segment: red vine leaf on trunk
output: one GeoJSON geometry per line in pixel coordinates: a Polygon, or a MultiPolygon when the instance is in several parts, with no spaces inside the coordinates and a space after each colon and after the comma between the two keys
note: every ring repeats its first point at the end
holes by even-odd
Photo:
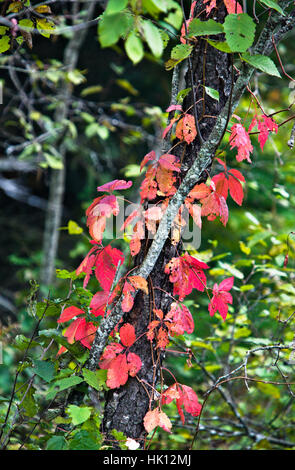
{"type": "Polygon", "coordinates": [[[195,138],[197,134],[196,128],[195,125],[195,117],[189,114],[185,114],[183,118],[179,120],[179,121],[176,127],[176,133],[175,131],[176,136],[179,140],[187,142],[189,144],[191,144],[195,138]]]}
{"type": "Polygon", "coordinates": [[[119,334],[121,342],[125,347],[120,344],[112,343],[106,347],[105,351],[101,357],[99,365],[101,369],[107,369],[107,386],[112,389],[117,388],[126,383],[129,375],[133,377],[138,373],[142,366],[142,362],[140,358],[137,354],[130,352],[126,355],[126,350],[133,345],[136,339],[135,330],[131,324],[127,323],[120,328],[119,334]]]}
{"type": "Polygon", "coordinates": [[[148,294],[148,286],[146,280],[140,276],[131,276],[127,278],[123,288],[123,295],[124,297],[122,303],[122,308],[123,312],[128,312],[132,309],[134,302],[133,294],[135,293],[136,289],[140,289],[141,290],[146,294],[148,294]]]}

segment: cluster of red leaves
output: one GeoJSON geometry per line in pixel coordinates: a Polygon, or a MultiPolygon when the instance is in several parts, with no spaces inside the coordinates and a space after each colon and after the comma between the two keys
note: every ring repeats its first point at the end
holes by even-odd
{"type": "Polygon", "coordinates": [[[119,332],[121,344],[117,343],[112,343],[107,346],[102,356],[101,357],[99,365],[101,369],[107,369],[107,379],[106,384],[110,389],[117,388],[125,384],[128,380],[128,376],[135,377],[143,365],[140,358],[136,353],[129,352],[129,348],[134,344],[136,337],[134,328],[131,324],[127,323],[121,327],[119,332]]]}
{"type": "Polygon", "coordinates": [[[238,205],[242,205],[244,195],[243,192],[243,187],[241,182],[245,182],[245,179],[239,170],[233,169],[228,170],[226,164],[221,160],[218,157],[217,160],[224,168],[224,172],[218,174],[213,177],[212,180],[215,184],[216,190],[219,194],[223,196],[226,201],[228,194],[228,190],[232,198],[238,205]]]}
{"type": "MultiPolygon", "coordinates": [[[[120,250],[113,248],[109,245],[105,247],[94,245],[88,253],[76,271],[78,275],[83,272],[86,274],[83,284],[84,289],[87,285],[94,268],[95,275],[103,290],[96,293],[92,298],[90,304],[90,308],[91,312],[95,317],[104,316],[107,304],[112,302],[116,295],[118,289],[114,289],[110,295],[111,289],[117,268],[118,264],[124,262],[124,255],[120,250]]],[[[64,334],[70,345],[75,341],[79,341],[89,350],[94,339],[95,332],[97,328],[92,322],[87,322],[84,317],[74,320],[65,331],[64,334]]],[[[76,316],[85,315],[84,311],[72,305],[64,310],[58,319],[58,323],[64,323],[70,321],[76,316]]],[[[58,353],[59,354],[67,350],[65,347],[61,347],[58,353]]]]}
{"type": "Polygon", "coordinates": [[[108,245],[105,247],[99,246],[94,242],[91,243],[96,245],[93,246],[79,266],[76,271],[77,276],[82,273],[86,274],[83,284],[84,289],[87,285],[94,268],[95,275],[104,291],[109,291],[111,288],[119,262],[121,265],[124,261],[124,254],[119,250],[108,245]]]}
{"type": "MultiPolygon", "coordinates": [[[[192,388],[188,386],[180,384],[176,382],[161,394],[161,400],[162,404],[170,404],[174,400],[176,400],[176,405],[183,424],[185,423],[184,413],[183,409],[194,417],[199,415],[202,407],[198,401],[198,397],[192,388]]],[[[167,432],[171,432],[172,424],[166,413],[163,412],[159,406],[153,410],[149,410],[145,416],[144,423],[145,430],[149,433],[159,426],[167,432]]]]}
{"type": "Polygon", "coordinates": [[[225,321],[228,311],[228,304],[232,304],[233,301],[232,296],[229,291],[233,286],[234,280],[234,276],[229,278],[225,279],[219,284],[215,283],[213,289],[213,296],[210,303],[208,307],[210,315],[211,317],[218,311],[223,319],[225,321]]]}
{"type": "Polygon", "coordinates": [[[205,275],[204,270],[210,268],[207,264],[198,260],[186,253],[182,256],[172,258],[165,267],[165,273],[169,275],[170,282],[174,284],[173,289],[173,296],[178,295],[181,302],[185,297],[191,293],[193,288],[203,292],[205,289],[207,280],[205,275]]]}
{"type": "Polygon", "coordinates": [[[147,337],[151,342],[156,337],[157,348],[165,349],[169,342],[168,332],[172,336],[181,335],[185,332],[191,334],[194,329],[194,322],[191,314],[189,310],[185,305],[181,305],[175,302],[173,302],[169,311],[164,318],[164,316],[162,309],[154,309],[154,314],[159,319],[149,322],[147,337]]]}
{"type": "MultiPolygon", "coordinates": [[[[97,197],[86,211],[87,221],[87,225],[89,228],[89,232],[93,240],[101,244],[101,242],[106,225],[106,220],[112,216],[112,215],[117,216],[119,212],[119,207],[117,199],[115,195],[109,194],[110,195],[97,197]]],[[[97,191],[102,192],[107,192],[111,193],[115,190],[127,189],[131,187],[132,183],[131,181],[127,182],[123,180],[114,180],[114,181],[105,184],[105,185],[97,187],[97,191]]]]}
{"type": "Polygon", "coordinates": [[[257,126],[259,133],[258,140],[260,144],[261,149],[263,152],[264,146],[269,136],[269,132],[278,132],[278,126],[272,118],[268,117],[265,115],[258,116],[256,115],[253,119],[249,127],[249,132],[256,126],[257,126]]]}
{"type": "Polygon", "coordinates": [[[228,207],[226,202],[223,181],[223,176],[216,175],[215,179],[216,185],[213,179],[210,186],[203,183],[196,185],[189,194],[185,201],[185,204],[197,225],[201,228],[202,223],[201,220],[201,216],[207,216],[208,220],[214,220],[218,215],[223,225],[226,225],[228,218],[228,207]],[[200,203],[201,207],[195,204],[196,200],[200,203]]]}
{"type": "MultiPolygon", "coordinates": [[[[76,318],[67,328],[64,333],[65,338],[66,337],[69,344],[72,344],[76,341],[78,341],[87,348],[90,349],[94,338],[97,327],[91,322],[87,322],[83,316],[82,318],[76,318]]],[[[73,319],[78,316],[85,315],[85,312],[81,309],[74,306],[71,306],[64,309],[57,321],[59,323],[65,323],[73,319]]],[[[58,352],[58,356],[67,350],[63,345],[58,352]]]]}
{"type": "Polygon", "coordinates": [[[176,181],[176,177],[174,176],[174,172],[180,173],[180,163],[179,158],[171,154],[163,154],[157,161],[155,152],[151,150],[144,158],[141,164],[141,170],[150,161],[155,162],[149,166],[141,186],[141,202],[144,200],[151,200],[155,199],[157,195],[169,197],[176,193],[176,188],[174,184],[176,181]]]}
{"type": "Polygon", "coordinates": [[[180,384],[176,382],[166,390],[162,394],[161,398],[163,404],[168,404],[175,400],[176,400],[176,405],[183,424],[185,423],[184,415],[182,407],[183,407],[185,411],[195,417],[199,415],[202,407],[198,401],[198,397],[192,388],[188,386],[180,384]]]}

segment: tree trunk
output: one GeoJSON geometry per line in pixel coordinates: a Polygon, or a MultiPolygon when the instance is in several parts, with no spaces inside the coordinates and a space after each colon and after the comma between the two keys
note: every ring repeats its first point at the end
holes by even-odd
{"type": "MultiPolygon", "coordinates": [[[[173,286],[164,272],[165,266],[173,257],[178,257],[181,252],[182,246],[181,242],[174,247],[168,237],[154,268],[148,277],[149,289],[149,297],[138,292],[132,311],[124,315],[123,321],[134,325],[136,332],[136,338],[141,337],[130,350],[140,356],[143,365],[138,374],[138,379],[130,377],[126,385],[108,392],[106,400],[103,430],[113,443],[114,437],[109,434],[114,429],[121,431],[128,437],[140,440],[142,446],[145,434],[143,419],[156,396],[154,392],[160,376],[160,369],[164,356],[145,336],[149,322],[153,319],[153,308],[161,309],[165,315],[169,311],[172,301],[173,286]]],[[[185,88],[191,87],[191,76],[193,76],[197,112],[199,125],[203,140],[207,139],[214,126],[217,116],[223,108],[230,95],[232,83],[230,58],[228,54],[223,53],[212,47],[204,40],[200,39],[196,43],[185,78],[185,88]],[[220,98],[218,102],[205,94],[205,85],[218,90],[220,98]]],[[[194,142],[190,145],[185,144],[177,146],[173,153],[181,158],[182,163],[181,174],[182,179],[198,156],[201,140],[198,135],[194,142]]],[[[141,250],[135,261],[135,266],[140,266],[151,243],[143,243],[141,250]]],[[[185,100],[183,107],[184,110],[190,109],[189,113],[194,114],[194,100],[191,92],[185,100]]],[[[219,22],[223,22],[226,12],[222,1],[214,18],[219,22]]],[[[203,4],[196,7],[195,16],[205,9],[203,4]]],[[[201,176],[200,182],[207,179],[208,173],[201,176]]],[[[206,15],[202,12],[200,19],[206,20],[206,15]]]]}

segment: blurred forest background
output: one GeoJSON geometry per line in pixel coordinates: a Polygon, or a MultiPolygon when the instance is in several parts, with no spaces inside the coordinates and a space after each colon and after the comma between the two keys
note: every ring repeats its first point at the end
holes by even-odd
{"type": "MultiPolygon", "coordinates": [[[[159,24],[171,38],[171,44],[160,59],[146,49],[143,61],[135,66],[126,55],[123,42],[103,49],[97,38],[97,18],[103,11],[103,2],[43,2],[50,6],[61,33],[57,35],[34,35],[0,57],[0,65],[3,102],[0,107],[0,183],[1,217],[0,314],[4,364],[0,366],[0,392],[4,403],[12,388],[15,366],[22,357],[23,349],[14,346],[16,335],[30,335],[37,320],[31,307],[34,298],[64,299],[68,294],[69,282],[60,270],[74,271],[89,249],[85,210],[97,195],[96,187],[114,179],[131,179],[134,185],[126,194],[128,199],[137,201],[141,179],[139,165],[145,153],[161,146],[161,135],[168,119],[165,110],[170,103],[172,71],[165,71],[164,63],[169,57],[169,48],[178,42],[182,16],[177,1],[169,14],[158,11],[159,24]],[[89,22],[88,28],[78,28],[84,22],[89,22]]],[[[295,84],[285,76],[281,79],[257,72],[251,86],[268,115],[286,109],[273,117],[280,126],[278,134],[270,137],[262,154],[256,135],[251,136],[254,149],[252,166],[243,161],[239,166],[246,178],[244,205],[240,208],[231,200],[229,222],[225,229],[218,220],[212,222],[204,221],[201,247],[196,255],[210,265],[209,278],[220,283],[220,276],[235,276],[234,303],[225,323],[218,314],[211,318],[208,313],[206,296],[191,295],[187,303],[194,316],[196,326],[194,334],[173,342],[170,349],[192,348],[191,364],[187,364],[180,355],[167,355],[167,365],[172,364],[179,381],[194,387],[202,403],[207,399],[194,446],[198,449],[287,449],[295,446],[295,420],[294,387],[287,384],[295,381],[295,360],[290,349],[266,349],[269,345],[294,343],[295,327],[294,243],[295,219],[295,153],[288,146],[295,108],[289,107],[295,99],[295,84]],[[246,371],[250,380],[234,379],[205,395],[221,376],[244,376],[246,371]],[[287,267],[283,266],[287,251],[290,257],[287,267]],[[236,374],[229,374],[241,366],[236,374]]],[[[150,448],[184,449],[195,433],[197,420],[187,419],[185,425],[176,420],[176,409],[170,416],[175,425],[172,435],[158,430],[150,448]]],[[[295,37],[293,32],[278,48],[287,73],[295,78],[295,37]]],[[[45,328],[54,328],[60,311],[57,307],[43,322],[45,328]]],[[[236,114],[246,117],[251,98],[250,94],[244,96],[236,114]]],[[[47,447],[43,429],[35,431],[40,446],[47,447]]],[[[116,245],[128,255],[128,246],[120,239],[116,245]]],[[[236,167],[235,156],[227,150],[228,162],[236,167]]],[[[257,5],[257,15],[264,15],[263,6],[257,5]]],[[[244,121],[248,124],[254,116],[252,112],[244,121]]],[[[7,8],[7,2],[0,1],[0,9],[7,8]]],[[[77,289],[83,282],[76,280],[77,289]]],[[[24,428],[30,429],[30,421],[24,428]]]]}

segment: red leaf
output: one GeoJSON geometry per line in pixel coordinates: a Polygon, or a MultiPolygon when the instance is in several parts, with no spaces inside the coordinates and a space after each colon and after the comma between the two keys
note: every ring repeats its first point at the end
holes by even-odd
{"type": "Polygon", "coordinates": [[[243,10],[241,6],[238,2],[237,0],[224,0],[225,5],[229,14],[238,14],[243,13],[243,10]]]}
{"type": "Polygon", "coordinates": [[[135,224],[133,231],[133,235],[129,245],[131,254],[133,256],[137,255],[139,253],[141,246],[141,241],[144,237],[145,233],[144,230],[143,221],[141,220],[135,224]]]}
{"type": "Polygon", "coordinates": [[[97,317],[98,316],[104,316],[105,309],[109,295],[109,292],[103,291],[98,291],[92,298],[90,304],[90,308],[93,315],[97,317]]]}
{"type": "Polygon", "coordinates": [[[84,272],[86,275],[83,282],[83,286],[85,289],[89,281],[90,277],[92,273],[92,269],[95,264],[96,260],[96,256],[97,246],[94,247],[93,246],[84,259],[76,270],[76,274],[78,275],[84,272]]]}
{"type": "Polygon", "coordinates": [[[195,288],[200,291],[204,291],[206,284],[206,277],[203,270],[209,268],[208,265],[185,253],[183,256],[176,258],[172,258],[165,268],[165,273],[170,275],[169,278],[170,282],[174,283],[173,295],[179,295],[179,299],[182,301],[185,297],[191,293],[193,288],[195,288]]]}
{"type": "Polygon", "coordinates": [[[133,183],[131,182],[133,181],[118,180],[114,180],[112,181],[107,183],[101,186],[97,187],[97,191],[102,192],[113,192],[111,191],[118,190],[127,189],[131,187],[133,183]]]}
{"type": "Polygon", "coordinates": [[[128,347],[132,346],[136,339],[135,330],[133,326],[131,324],[127,323],[120,328],[120,339],[123,345],[127,347],[128,347]]]}
{"type": "Polygon", "coordinates": [[[177,383],[175,383],[166,390],[162,395],[162,403],[167,404],[171,403],[175,398],[176,402],[176,405],[180,416],[183,423],[185,422],[184,415],[182,407],[190,414],[195,417],[199,415],[202,407],[198,401],[198,397],[191,387],[177,383]]]}
{"type": "Polygon", "coordinates": [[[68,321],[79,315],[84,314],[86,313],[81,309],[74,306],[71,306],[64,309],[59,318],[57,321],[59,323],[63,323],[68,321]]]}
{"type": "Polygon", "coordinates": [[[258,139],[260,144],[261,149],[263,152],[264,146],[269,136],[269,132],[278,132],[278,126],[272,118],[266,116],[266,115],[263,115],[259,116],[255,116],[252,121],[249,127],[249,132],[256,126],[258,127],[259,133],[258,139]]]}
{"type": "Polygon", "coordinates": [[[192,388],[185,385],[181,385],[182,391],[183,405],[185,410],[190,414],[195,417],[199,415],[202,407],[198,401],[198,398],[196,394],[192,388]]]}
{"type": "Polygon", "coordinates": [[[179,172],[180,172],[180,162],[179,157],[177,157],[171,154],[163,154],[159,159],[158,163],[159,163],[160,166],[168,170],[179,172]]]}
{"type": "Polygon", "coordinates": [[[195,125],[195,117],[189,114],[185,114],[185,116],[181,119],[179,121],[176,127],[176,137],[182,141],[186,141],[189,144],[191,144],[195,138],[197,134],[197,133],[195,125]]]}
{"type": "Polygon", "coordinates": [[[107,245],[97,256],[95,265],[96,263],[95,275],[97,279],[100,283],[104,291],[110,291],[116,272],[119,262],[124,263],[124,254],[119,250],[110,246],[112,245],[107,245]]]}
{"type": "Polygon", "coordinates": [[[130,377],[136,377],[134,376],[138,373],[142,366],[142,362],[140,358],[137,354],[130,352],[127,356],[128,369],[130,377]]]}
{"type": "Polygon", "coordinates": [[[206,10],[208,16],[209,14],[213,8],[216,8],[216,0],[204,0],[204,3],[206,3],[210,2],[209,5],[206,6],[206,10]]]}
{"type": "Polygon", "coordinates": [[[124,297],[122,303],[122,309],[124,313],[128,312],[132,309],[134,302],[134,300],[132,296],[130,291],[126,291],[124,294],[124,297]]]}
{"type": "Polygon", "coordinates": [[[230,144],[231,149],[236,148],[238,149],[238,153],[236,157],[237,161],[241,162],[242,160],[246,159],[251,164],[250,154],[253,150],[253,149],[249,135],[245,129],[242,124],[234,124],[231,129],[230,144]]]}
{"type": "Polygon", "coordinates": [[[106,222],[106,218],[110,218],[112,215],[117,216],[119,212],[119,208],[118,204],[117,199],[114,195],[109,195],[96,198],[86,211],[87,221],[87,225],[89,228],[89,232],[92,238],[99,243],[101,242],[105,228],[106,222]]]}
{"type": "Polygon", "coordinates": [[[99,367],[102,369],[108,369],[112,360],[120,353],[124,350],[124,348],[121,344],[117,343],[112,343],[107,346],[106,347],[100,359],[99,367]]]}
{"type": "Polygon", "coordinates": [[[229,186],[230,194],[233,199],[238,205],[242,205],[244,195],[243,190],[242,183],[241,185],[240,181],[230,174],[235,170],[231,170],[231,172],[229,172],[229,186]]]}
{"type": "Polygon", "coordinates": [[[140,167],[140,171],[142,171],[143,167],[149,162],[147,161],[152,161],[156,160],[156,155],[154,150],[152,150],[152,151],[145,155],[141,163],[140,167]]]}
{"type": "Polygon", "coordinates": [[[117,388],[126,383],[128,379],[128,368],[126,356],[125,354],[120,354],[112,360],[109,366],[107,374],[107,378],[106,385],[112,389],[117,388]]]}
{"type": "Polygon", "coordinates": [[[128,282],[130,282],[135,289],[139,289],[143,291],[146,294],[148,294],[148,285],[146,279],[140,276],[129,276],[128,278],[128,282]]]}
{"type": "Polygon", "coordinates": [[[166,110],[166,112],[170,113],[170,112],[178,110],[178,111],[182,111],[182,107],[183,106],[179,105],[175,104],[177,105],[170,105],[166,110]]]}
{"type": "Polygon", "coordinates": [[[180,305],[175,302],[174,301],[171,305],[170,311],[166,314],[165,320],[170,320],[172,324],[167,323],[170,333],[173,334],[182,335],[185,331],[189,334],[193,333],[194,327],[194,321],[190,312],[188,308],[184,305],[180,305]]]}
{"type": "Polygon", "coordinates": [[[146,199],[148,200],[152,200],[156,197],[157,193],[157,183],[155,180],[156,173],[156,169],[154,166],[150,166],[147,171],[144,179],[142,183],[140,189],[142,190],[140,191],[141,197],[141,202],[146,199]]]}
{"type": "Polygon", "coordinates": [[[75,338],[76,340],[81,342],[81,344],[82,344],[89,349],[91,349],[91,346],[94,340],[95,334],[97,328],[94,324],[90,322],[85,322],[87,321],[83,318],[78,327],[75,338]]]}
{"type": "Polygon", "coordinates": [[[228,304],[232,304],[233,301],[232,296],[228,291],[233,287],[234,277],[230,277],[222,281],[219,286],[215,282],[213,289],[213,296],[209,304],[208,309],[211,317],[218,311],[223,319],[225,321],[228,311],[228,304]]]}
{"type": "Polygon", "coordinates": [[[153,409],[155,410],[148,411],[144,418],[144,426],[147,432],[148,433],[149,433],[159,426],[163,428],[166,432],[171,432],[172,425],[167,415],[161,411],[157,408],[153,409]]]}

